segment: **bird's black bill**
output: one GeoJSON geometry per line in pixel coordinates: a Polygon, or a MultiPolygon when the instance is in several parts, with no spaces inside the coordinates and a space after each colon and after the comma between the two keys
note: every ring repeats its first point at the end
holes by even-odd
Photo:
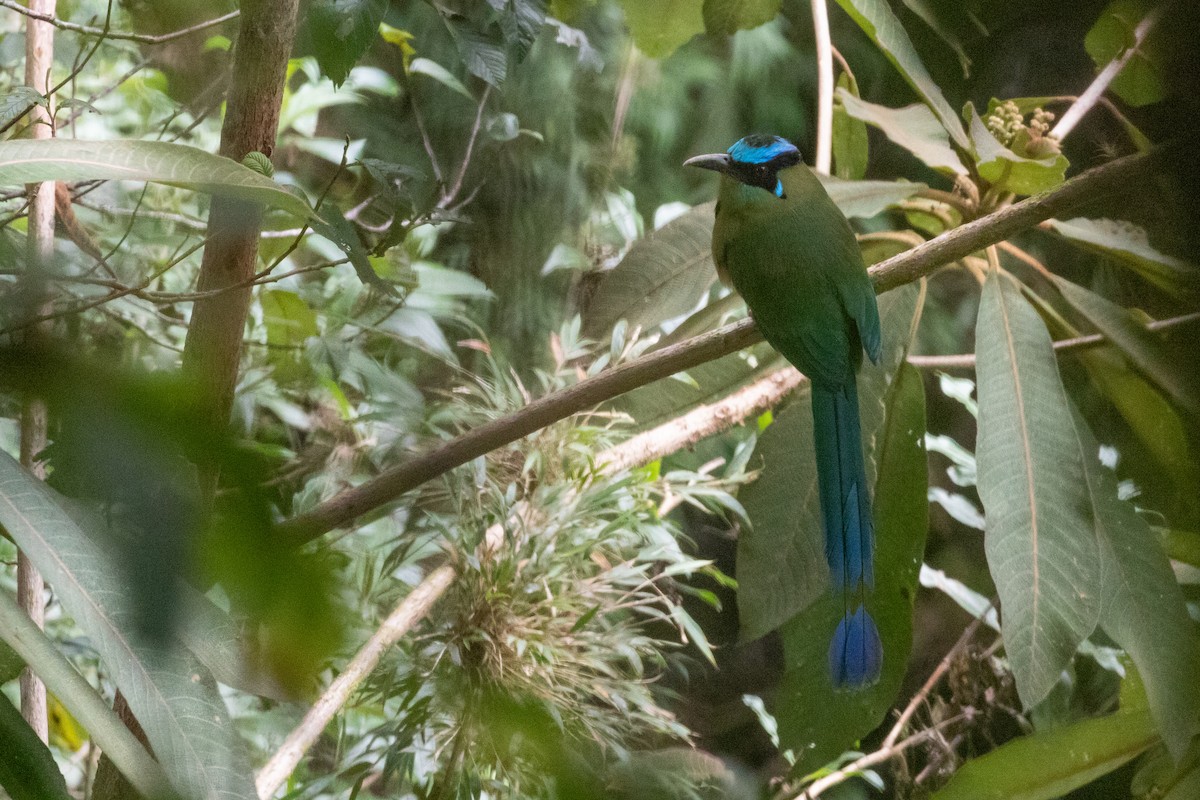
{"type": "Polygon", "coordinates": [[[731,163],[731,157],[727,154],[721,153],[696,156],[687,160],[682,165],[702,168],[719,172],[724,173],[728,170],[731,163]]]}

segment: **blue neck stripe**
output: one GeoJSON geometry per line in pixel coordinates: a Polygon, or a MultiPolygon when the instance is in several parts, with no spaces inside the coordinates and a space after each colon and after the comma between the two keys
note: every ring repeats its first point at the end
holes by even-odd
{"type": "Polygon", "coordinates": [[[776,137],[769,144],[756,146],[747,143],[745,139],[740,140],[730,147],[727,153],[737,162],[755,164],[766,163],[785,153],[796,151],[796,147],[782,138],[776,137]]]}

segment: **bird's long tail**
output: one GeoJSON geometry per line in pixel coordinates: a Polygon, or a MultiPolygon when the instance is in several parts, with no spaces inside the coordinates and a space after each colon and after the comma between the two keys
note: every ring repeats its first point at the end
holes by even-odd
{"type": "Polygon", "coordinates": [[[844,610],[829,649],[829,662],[833,684],[840,688],[857,688],[871,684],[879,678],[882,664],[882,646],[877,627],[862,603],[873,584],[873,522],[863,460],[856,385],[853,379],[843,387],[832,389],[814,386],[812,394],[816,459],[827,555],[833,591],[843,598],[844,610]]]}

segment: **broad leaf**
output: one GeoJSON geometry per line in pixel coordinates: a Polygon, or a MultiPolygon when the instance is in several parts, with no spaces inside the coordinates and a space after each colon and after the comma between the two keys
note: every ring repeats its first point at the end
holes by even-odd
{"type": "Polygon", "coordinates": [[[681,315],[694,308],[716,278],[711,252],[711,244],[714,203],[706,203],[691,210],[636,243],[616,267],[607,273],[589,304],[584,319],[584,333],[586,337],[603,340],[617,320],[626,319],[631,329],[640,328],[645,331],[665,320],[681,315]]]}
{"type": "Polygon", "coordinates": [[[653,58],[666,57],[694,36],[704,31],[704,19],[702,11],[704,0],[619,0],[625,14],[626,23],[636,45],[647,55],[653,58]]]}
{"type": "Polygon", "coordinates": [[[217,800],[257,797],[222,699],[206,670],[182,650],[151,649],[133,637],[134,613],[117,565],[110,563],[110,554],[80,529],[60,507],[50,489],[23,470],[11,457],[0,453],[0,522],[55,590],[63,606],[90,637],[110,675],[127,700],[176,790],[186,796],[217,800]]]}
{"type": "Polygon", "coordinates": [[[994,186],[1019,195],[1031,195],[1050,190],[1063,182],[1068,164],[1067,158],[1060,153],[1045,159],[1033,159],[1018,155],[1000,143],[982,121],[972,104],[967,105],[970,135],[980,175],[994,186]]]}
{"type": "MultiPolygon", "coordinates": [[[[863,121],[849,115],[839,97],[835,97],[833,110],[831,144],[834,163],[834,175],[844,180],[860,180],[865,176],[869,155],[869,145],[868,132],[863,121]]],[[[838,80],[837,88],[858,97],[857,86],[849,73],[843,73],[838,80]]]]}
{"type": "MultiPolygon", "coordinates": [[[[1112,61],[1120,58],[1135,42],[1135,29],[1154,5],[1146,0],[1114,0],[1105,9],[1084,38],[1084,47],[1098,68],[1103,69],[1112,61]]],[[[1161,101],[1167,93],[1162,72],[1165,66],[1156,46],[1156,40],[1153,29],[1111,83],[1108,89],[1134,108],[1161,101]]],[[[1158,26],[1165,24],[1160,19],[1158,26]]]]}
{"type": "Polygon", "coordinates": [[[0,130],[6,128],[35,105],[46,105],[46,97],[29,86],[17,86],[0,97],[0,130]]]}
{"type": "Polygon", "coordinates": [[[1056,277],[1055,283],[1066,300],[1124,353],[1134,367],[1172,397],[1183,408],[1195,412],[1198,407],[1197,392],[1191,372],[1179,369],[1179,364],[1166,353],[1160,340],[1126,309],[1065,279],[1056,277]]]}
{"type": "Polygon", "coordinates": [[[1084,454],[1084,465],[1100,549],[1102,573],[1102,594],[1101,627],[1132,657],[1145,684],[1150,709],[1163,739],[1177,759],[1182,756],[1194,734],[1200,731],[1200,683],[1195,676],[1200,663],[1200,638],[1187,610],[1183,596],[1170,565],[1147,523],[1130,502],[1119,500],[1116,475],[1098,462],[1098,445],[1081,416],[1076,412],[1073,419],[1084,454]]]}
{"type": "Polygon", "coordinates": [[[924,100],[946,132],[961,147],[968,148],[968,140],[958,116],[942,94],[940,89],[920,59],[907,34],[885,0],[838,0],[839,4],[877,45],[905,79],[924,100]]]}
{"type": "Polygon", "coordinates": [[[69,800],[66,783],[50,751],[33,730],[5,694],[0,693],[0,741],[5,744],[0,750],[0,785],[12,800],[69,800]]]}
{"type": "Polygon", "coordinates": [[[1067,794],[1118,768],[1151,747],[1157,738],[1135,670],[1130,670],[1122,684],[1121,705],[1116,713],[1019,738],[981,757],[969,760],[956,772],[948,784],[934,795],[933,800],[1050,800],[1067,794]]]}
{"type": "Polygon", "coordinates": [[[268,178],[232,160],[186,145],[168,142],[123,140],[87,141],[57,138],[37,140],[16,140],[0,142],[0,185],[18,185],[43,181],[128,180],[156,182],[207,193],[232,197],[273,206],[305,219],[312,219],[317,216],[308,203],[268,178]]]}
{"type": "Polygon", "coordinates": [[[337,206],[332,204],[324,204],[321,210],[322,217],[312,220],[310,224],[314,232],[330,240],[346,254],[355,270],[356,274],[363,283],[381,290],[387,294],[395,296],[396,292],[391,284],[379,277],[371,265],[370,255],[359,236],[354,226],[337,206]]]}
{"type": "MultiPolygon", "coordinates": [[[[776,629],[828,592],[828,571],[816,481],[810,397],[806,386],[760,436],[756,459],[761,458],[762,475],[739,495],[752,521],[752,528],[739,535],[737,567],[740,638],[748,642],[776,629]]],[[[882,416],[885,388],[907,352],[914,317],[917,313],[918,288],[910,284],[879,297],[884,349],[881,366],[864,365],[858,387],[862,417],[861,427],[867,446],[868,479],[875,469],[871,454],[882,416]]],[[[828,628],[831,635],[837,620],[828,628]]]]}
{"type": "Polygon", "coordinates": [[[985,546],[990,570],[1000,596],[1004,641],[1021,699],[1028,709],[1044,699],[1072,658],[1079,644],[1093,632],[1100,615],[1100,575],[1098,551],[1080,449],[1049,335],[1040,317],[1005,276],[991,271],[983,289],[976,332],[979,415],[977,444],[978,490],[986,512],[985,546]]]}
{"type": "Polygon", "coordinates": [[[306,18],[308,35],[322,72],[332,80],[335,86],[339,86],[345,81],[351,70],[375,40],[388,5],[388,0],[317,0],[309,6],[306,18]]]}
{"type": "Polygon", "coordinates": [[[1050,219],[1048,223],[1051,229],[1066,238],[1112,257],[1136,271],[1148,281],[1176,296],[1195,297],[1200,291],[1200,268],[1176,257],[1161,253],[1151,246],[1145,231],[1137,225],[1123,220],[1074,218],[1067,220],[1050,219]]]}
{"type": "Polygon", "coordinates": [[[828,663],[829,640],[843,612],[843,600],[826,592],[809,608],[789,621],[781,630],[786,670],[776,709],[782,746],[798,753],[797,767],[803,771],[817,768],[877,727],[892,707],[904,677],[912,644],[912,613],[928,520],[928,504],[926,500],[925,407],[922,377],[914,367],[903,363],[887,390],[884,418],[864,419],[864,424],[874,423],[878,432],[873,454],[880,472],[874,495],[874,516],[876,527],[876,584],[865,603],[878,625],[884,653],[881,680],[860,691],[839,691],[831,685],[828,663]]]}
{"type": "Polygon", "coordinates": [[[711,35],[732,35],[739,30],[753,28],[770,21],[778,14],[783,0],[703,0],[703,18],[706,32],[711,35]]]}
{"type": "Polygon", "coordinates": [[[893,142],[906,149],[931,168],[951,174],[966,174],[966,170],[957,154],[950,145],[948,136],[944,128],[926,105],[915,104],[899,108],[891,108],[858,99],[844,90],[839,90],[838,95],[846,111],[850,116],[878,128],[893,142]]]}
{"type": "Polygon", "coordinates": [[[926,188],[924,184],[899,181],[867,181],[863,180],[849,181],[832,176],[820,175],[819,179],[830,196],[845,216],[856,218],[870,218],[904,201],[926,188]]]}

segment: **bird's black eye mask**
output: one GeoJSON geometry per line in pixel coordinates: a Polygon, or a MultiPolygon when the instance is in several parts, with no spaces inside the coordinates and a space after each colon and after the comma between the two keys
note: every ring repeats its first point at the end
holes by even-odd
{"type": "Polygon", "coordinates": [[[800,153],[793,149],[778,154],[768,161],[762,162],[732,161],[727,174],[744,184],[761,188],[774,194],[782,200],[786,197],[782,183],[777,174],[780,170],[800,163],[800,153]]]}

